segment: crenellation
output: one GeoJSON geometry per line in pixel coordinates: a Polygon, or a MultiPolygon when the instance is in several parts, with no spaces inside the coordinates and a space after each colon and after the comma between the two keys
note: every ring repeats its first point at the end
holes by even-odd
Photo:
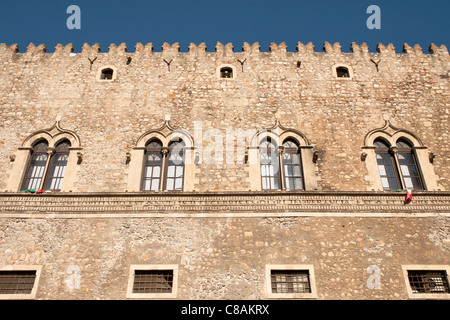
{"type": "Polygon", "coordinates": [[[84,43],[84,44],[82,48],[82,55],[86,55],[88,56],[94,54],[94,55],[97,54],[101,51],[100,44],[97,43],[91,46],[88,43],[84,43]]]}
{"type": "Polygon", "coordinates": [[[31,43],[30,43],[27,48],[27,50],[26,54],[29,55],[37,55],[42,54],[47,52],[47,47],[45,44],[41,44],[37,46],[35,44],[31,43]]]}
{"type": "Polygon", "coordinates": [[[116,55],[120,55],[127,52],[128,51],[127,47],[125,43],[121,43],[118,47],[116,44],[112,43],[111,43],[108,48],[108,54],[113,56],[116,55]]]}
{"type": "Polygon", "coordinates": [[[327,41],[326,41],[323,46],[323,51],[327,54],[333,54],[337,55],[341,53],[341,46],[339,42],[336,42],[336,43],[332,45],[327,41]]]}
{"type": "Polygon", "coordinates": [[[442,45],[439,47],[433,43],[431,43],[428,49],[429,51],[432,55],[435,54],[444,58],[449,55],[447,47],[444,45],[442,45]]]}
{"type": "MultiPolygon", "coordinates": [[[[350,46],[350,51],[349,56],[359,60],[362,57],[374,57],[379,54],[383,57],[397,58],[400,59],[404,55],[414,55],[426,59],[430,57],[434,57],[445,60],[449,54],[446,45],[438,46],[432,43],[428,48],[429,54],[424,54],[421,46],[417,44],[412,47],[406,43],[402,46],[402,53],[396,53],[396,49],[392,43],[385,45],[381,43],[377,44],[375,52],[370,52],[366,43],[359,44],[352,42],[350,46]]],[[[258,59],[262,57],[259,53],[266,53],[270,54],[274,57],[287,52],[287,46],[285,42],[278,44],[271,42],[266,52],[260,50],[260,46],[258,42],[251,44],[244,42],[242,46],[242,52],[235,52],[232,43],[223,44],[217,41],[215,48],[215,54],[219,57],[226,57],[230,58],[234,55],[237,58],[241,57],[243,52],[247,57],[254,57],[258,59]]],[[[134,48],[134,52],[128,53],[128,49],[126,43],[121,43],[119,46],[111,42],[106,53],[111,58],[123,56],[125,53],[131,57],[135,55],[150,56],[155,52],[152,43],[143,44],[138,42],[134,48]]],[[[325,56],[334,56],[342,54],[340,42],[332,44],[326,40],[322,47],[322,52],[316,52],[314,44],[311,42],[305,45],[299,41],[296,46],[296,52],[301,55],[314,55],[318,57],[325,56]]],[[[66,45],[58,44],[54,47],[54,52],[48,52],[45,44],[36,45],[30,42],[25,53],[30,56],[43,55],[56,53],[60,58],[65,55],[70,56],[76,51],[72,43],[66,45]]],[[[190,53],[207,53],[207,48],[205,42],[198,44],[190,43],[187,52],[181,52],[179,43],[170,44],[166,42],[161,47],[160,56],[168,55],[173,56],[177,55],[181,57],[190,53]]],[[[98,43],[91,45],[84,43],[81,49],[81,54],[87,56],[97,55],[101,53],[101,49],[98,43]]],[[[19,53],[19,46],[15,44],[8,46],[3,42],[0,49],[3,54],[4,58],[13,56],[5,55],[8,52],[19,53]]],[[[214,52],[208,52],[208,57],[214,57],[214,52]]]]}
{"type": "Polygon", "coordinates": [[[392,43],[389,43],[386,47],[384,44],[380,43],[379,42],[376,48],[377,52],[381,53],[382,55],[391,56],[395,56],[396,54],[395,48],[396,49],[392,43]]]}
{"type": "Polygon", "coordinates": [[[180,51],[180,47],[178,42],[175,43],[171,45],[169,43],[165,42],[162,46],[162,51],[163,55],[166,54],[172,54],[177,53],[180,51]]]}

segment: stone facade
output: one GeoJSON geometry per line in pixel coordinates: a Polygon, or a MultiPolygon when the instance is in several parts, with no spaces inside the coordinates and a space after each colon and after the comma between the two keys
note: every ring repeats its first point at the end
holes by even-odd
{"type": "Polygon", "coordinates": [[[450,263],[450,130],[450,60],[446,46],[429,45],[429,54],[424,54],[421,47],[405,45],[401,54],[391,45],[378,44],[376,52],[369,52],[367,45],[352,44],[350,52],[342,52],[339,44],[324,43],[323,52],[316,52],[313,45],[298,43],[297,52],[288,52],[285,44],[272,44],[267,52],[261,52],[258,44],[244,44],[241,51],[234,51],[232,44],[217,44],[214,52],[208,52],[204,44],[190,44],[188,52],[181,52],[178,44],[164,44],[161,52],[155,52],[151,43],[136,45],[134,52],[128,52],[125,44],[111,46],[104,54],[98,45],[86,45],[76,54],[72,45],[58,45],[53,52],[46,52],[46,46],[30,44],[23,54],[16,45],[0,45],[0,209],[0,267],[37,266],[41,268],[35,299],[127,299],[130,266],[135,265],[177,265],[177,293],[169,299],[272,299],[268,293],[266,265],[313,266],[315,286],[314,299],[411,299],[402,266],[432,266],[447,270],[450,263]],[[263,191],[261,184],[259,141],[265,135],[294,138],[299,141],[305,188],[300,191],[263,191]],[[394,142],[402,137],[412,142],[425,190],[413,192],[413,202],[404,203],[405,192],[383,191],[373,145],[378,136],[394,142]],[[183,192],[159,191],[151,193],[140,191],[145,144],[155,136],[166,146],[175,135],[186,141],[183,192]],[[34,194],[20,192],[33,143],[46,138],[51,148],[63,138],[72,142],[61,192],[34,194]],[[374,288],[367,284],[372,268],[380,270],[380,286],[374,288]],[[233,74],[231,78],[221,78],[222,67],[227,67],[233,74]],[[337,77],[338,67],[347,67],[348,77],[337,77]],[[102,70],[112,69],[112,79],[102,79],[102,70]],[[240,153],[238,131],[246,136],[240,153]],[[79,285],[68,285],[76,273],[79,285]]]}

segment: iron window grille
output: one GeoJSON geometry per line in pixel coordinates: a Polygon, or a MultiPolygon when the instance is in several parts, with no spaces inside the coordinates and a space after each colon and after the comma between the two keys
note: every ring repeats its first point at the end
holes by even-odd
{"type": "Polygon", "coordinates": [[[311,293],[311,287],[309,274],[309,270],[271,270],[271,287],[272,293],[311,293]]]}
{"type": "Polygon", "coordinates": [[[36,271],[21,271],[18,270],[14,271],[0,271],[0,294],[31,294],[35,282],[36,276],[36,271]]]}
{"type": "Polygon", "coordinates": [[[445,271],[419,270],[408,270],[408,278],[412,292],[415,293],[428,293],[435,294],[450,293],[449,289],[449,285],[446,272],[445,271]]]}
{"type": "Polygon", "coordinates": [[[133,293],[172,293],[173,285],[173,280],[174,276],[173,274],[173,270],[135,270],[133,289],[133,293]]]}

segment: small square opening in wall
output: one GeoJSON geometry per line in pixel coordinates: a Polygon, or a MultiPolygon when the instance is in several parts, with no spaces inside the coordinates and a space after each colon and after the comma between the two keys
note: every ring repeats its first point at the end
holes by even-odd
{"type": "Polygon", "coordinates": [[[177,294],[178,272],[178,265],[132,265],[130,268],[129,281],[128,283],[127,298],[157,298],[155,299],[164,298],[175,298],[177,294]]]}
{"type": "Polygon", "coordinates": [[[349,69],[345,67],[337,67],[336,69],[336,73],[338,78],[349,78],[350,76],[349,69]]]}
{"type": "Polygon", "coordinates": [[[402,266],[403,271],[407,288],[408,296],[414,299],[450,299],[450,289],[449,282],[450,266],[434,265],[408,265],[406,266],[402,266]]]}
{"type": "Polygon", "coordinates": [[[236,67],[230,64],[224,64],[219,66],[216,69],[216,76],[218,79],[225,80],[235,80],[236,76],[236,67]]]}
{"type": "Polygon", "coordinates": [[[40,266],[5,266],[0,268],[0,299],[34,299],[37,291],[37,285],[40,274],[41,268],[40,266]]]}
{"type": "Polygon", "coordinates": [[[103,80],[112,80],[113,78],[113,73],[114,73],[113,69],[108,68],[101,70],[101,74],[100,79],[103,80]]]}
{"type": "Polygon", "coordinates": [[[220,77],[223,78],[233,78],[233,69],[229,67],[224,67],[220,69],[220,77]]]}
{"type": "Polygon", "coordinates": [[[268,298],[296,299],[297,298],[302,299],[317,298],[316,288],[314,276],[314,270],[312,265],[266,265],[266,292],[268,298]]]}
{"type": "Polygon", "coordinates": [[[351,66],[343,63],[339,63],[334,65],[333,64],[332,71],[335,79],[344,80],[352,80],[354,75],[353,72],[353,70],[351,66]]]}
{"type": "Polygon", "coordinates": [[[118,72],[116,67],[111,65],[107,65],[109,66],[103,66],[98,69],[96,77],[97,79],[97,81],[104,82],[108,82],[113,81],[117,79],[117,72],[118,72]]]}

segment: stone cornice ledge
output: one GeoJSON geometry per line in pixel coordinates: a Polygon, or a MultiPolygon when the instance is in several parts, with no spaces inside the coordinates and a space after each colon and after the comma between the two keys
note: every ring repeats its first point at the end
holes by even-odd
{"type": "Polygon", "coordinates": [[[404,204],[405,192],[331,192],[320,191],[310,192],[194,192],[122,193],[46,193],[40,194],[18,193],[0,193],[0,217],[45,218],[51,217],[70,218],[141,217],[266,217],[289,216],[344,216],[367,217],[411,217],[450,216],[450,192],[413,192],[413,200],[408,204],[404,204]]]}

